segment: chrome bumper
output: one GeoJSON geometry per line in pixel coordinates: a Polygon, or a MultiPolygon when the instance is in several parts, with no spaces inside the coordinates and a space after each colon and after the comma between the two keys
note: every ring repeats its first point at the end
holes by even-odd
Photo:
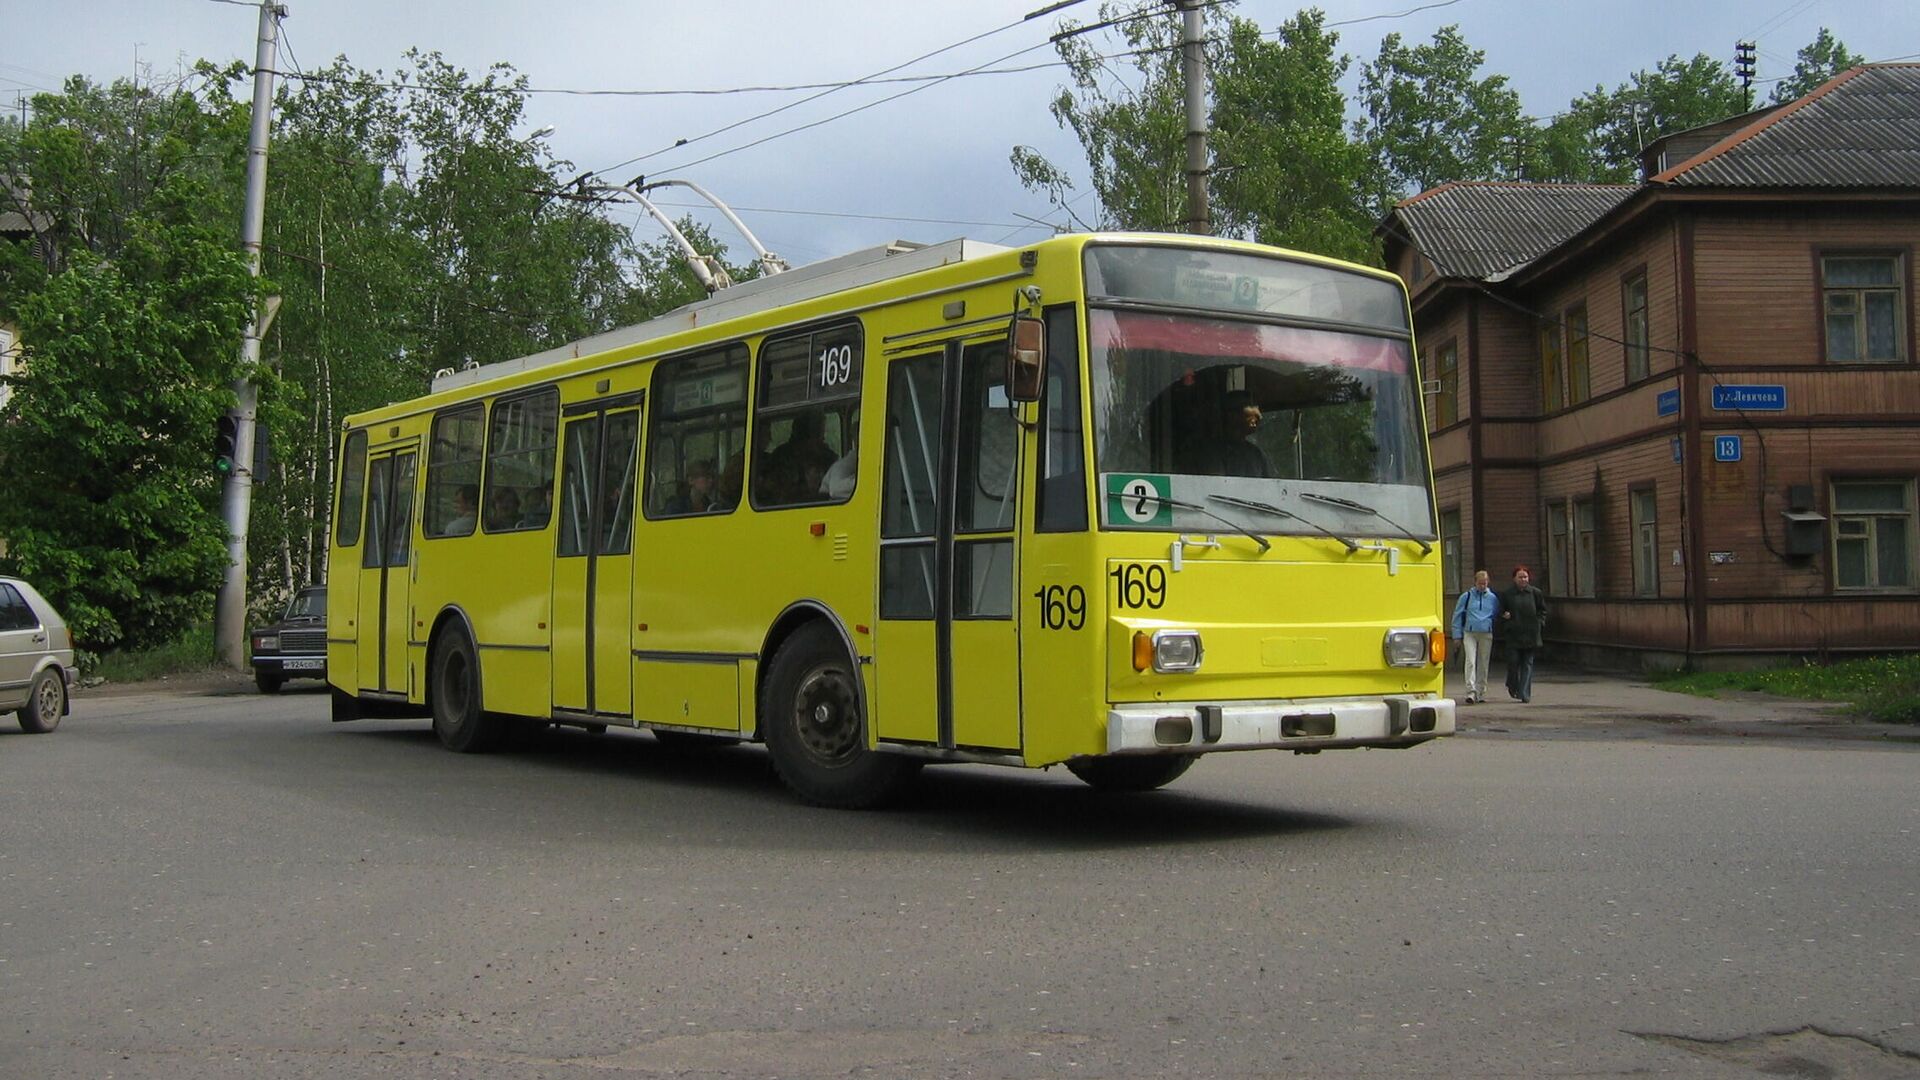
{"type": "Polygon", "coordinates": [[[1381,698],[1205,703],[1174,702],[1118,705],[1109,709],[1106,752],[1115,754],[1186,753],[1273,748],[1311,750],[1355,747],[1405,747],[1455,733],[1455,702],[1449,698],[1392,696],[1381,698]]]}

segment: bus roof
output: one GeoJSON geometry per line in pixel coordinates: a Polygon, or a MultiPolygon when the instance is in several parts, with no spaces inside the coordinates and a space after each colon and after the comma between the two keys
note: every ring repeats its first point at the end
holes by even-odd
{"type": "Polygon", "coordinates": [[[931,245],[897,241],[734,285],[704,300],[688,304],[646,322],[601,333],[528,356],[436,374],[431,389],[440,392],[646,341],[822,296],[974,258],[1003,253],[1012,249],[965,238],[931,245]]]}

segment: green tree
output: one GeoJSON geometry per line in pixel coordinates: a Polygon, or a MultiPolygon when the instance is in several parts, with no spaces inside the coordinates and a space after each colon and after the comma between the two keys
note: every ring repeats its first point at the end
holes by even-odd
{"type": "Polygon", "coordinates": [[[277,597],[323,573],[339,421],[346,415],[424,392],[434,371],[526,355],[632,321],[634,285],[627,272],[635,250],[627,231],[592,205],[554,197],[568,163],[552,160],[543,141],[513,135],[525,121],[525,81],[501,64],[475,78],[434,54],[411,51],[397,78],[358,69],[342,59],[281,91],[270,176],[267,269],[286,301],[267,343],[262,405],[274,451],[272,467],[257,482],[250,546],[251,594],[277,597]]]}
{"type": "Polygon", "coordinates": [[[1632,182],[1639,174],[1639,154],[1645,146],[1666,135],[1713,123],[1745,112],[1745,92],[1726,66],[1702,53],[1687,61],[1671,55],[1651,70],[1640,70],[1610,92],[1602,86],[1575,98],[1567,110],[1533,140],[1530,178],[1617,183],[1632,182]]]}
{"type": "Polygon", "coordinates": [[[1772,95],[1773,104],[1784,104],[1805,95],[1835,76],[1853,67],[1867,62],[1865,57],[1852,52],[1823,25],[1813,42],[1799,50],[1793,74],[1777,84],[1772,95]]]}
{"type": "Polygon", "coordinates": [[[1486,54],[1469,46],[1455,25],[1436,30],[1431,43],[1407,47],[1397,33],[1384,37],[1375,61],[1361,66],[1359,101],[1365,116],[1355,124],[1355,134],[1374,151],[1386,179],[1385,202],[1451,181],[1500,179],[1522,175],[1530,134],[1518,97],[1505,75],[1479,75],[1486,54]]]}
{"type": "Polygon", "coordinates": [[[119,250],[108,260],[81,246],[14,307],[26,363],[0,418],[0,458],[9,477],[0,515],[8,568],[32,579],[64,610],[83,648],[144,647],[170,640],[205,615],[226,561],[224,524],[215,512],[219,489],[209,460],[217,416],[231,404],[239,335],[251,314],[253,283],[226,232],[200,225],[206,193],[178,174],[148,192],[140,210],[118,212],[119,250]]]}
{"type": "Polygon", "coordinates": [[[1307,8],[1282,24],[1271,39],[1249,20],[1233,19],[1227,24],[1225,45],[1214,64],[1213,147],[1216,160],[1215,215],[1221,232],[1251,237],[1261,242],[1361,261],[1378,261],[1372,234],[1375,213],[1365,194],[1381,186],[1368,148],[1347,138],[1344,95],[1337,85],[1348,69],[1350,58],[1336,54],[1338,35],[1325,29],[1325,13],[1307,8]]]}
{"type": "MultiPolygon", "coordinates": [[[[1210,149],[1209,199],[1216,232],[1352,258],[1373,258],[1370,209],[1362,194],[1373,188],[1370,160],[1344,133],[1344,97],[1337,84],[1349,64],[1318,8],[1301,12],[1271,35],[1217,7],[1209,9],[1210,149]]],[[[1051,104],[1053,115],[1081,144],[1098,207],[1092,215],[1101,228],[1168,230],[1181,228],[1186,212],[1184,92],[1178,48],[1180,21],[1161,6],[1131,12],[1108,4],[1099,21],[1119,20],[1114,31],[1124,48],[1096,43],[1089,34],[1064,38],[1056,45],[1073,78],[1051,104]],[[1124,70],[1101,51],[1104,46],[1128,57],[1124,70]]],[[[1014,147],[1011,163],[1022,182],[1071,215],[1074,184],[1068,171],[1026,147],[1014,147]]]]}

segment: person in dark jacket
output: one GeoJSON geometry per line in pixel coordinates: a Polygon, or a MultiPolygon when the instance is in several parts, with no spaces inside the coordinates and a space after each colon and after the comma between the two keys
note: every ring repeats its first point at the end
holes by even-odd
{"type": "Polygon", "coordinates": [[[1530,584],[1530,572],[1524,565],[1514,568],[1513,585],[1499,593],[1500,621],[1508,652],[1506,686],[1510,696],[1523,702],[1530,702],[1535,657],[1542,644],[1548,613],[1546,598],[1542,591],[1530,584]]]}

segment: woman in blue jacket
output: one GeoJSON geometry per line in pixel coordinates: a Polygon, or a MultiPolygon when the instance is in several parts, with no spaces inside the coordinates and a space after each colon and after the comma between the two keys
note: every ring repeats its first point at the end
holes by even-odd
{"type": "Polygon", "coordinates": [[[1494,624],[1500,608],[1499,598],[1490,588],[1490,576],[1486,570],[1478,570],[1475,575],[1473,587],[1459,595],[1452,616],[1449,636],[1463,644],[1463,663],[1467,689],[1466,704],[1480,703],[1485,700],[1486,680],[1491,659],[1494,624]]]}

